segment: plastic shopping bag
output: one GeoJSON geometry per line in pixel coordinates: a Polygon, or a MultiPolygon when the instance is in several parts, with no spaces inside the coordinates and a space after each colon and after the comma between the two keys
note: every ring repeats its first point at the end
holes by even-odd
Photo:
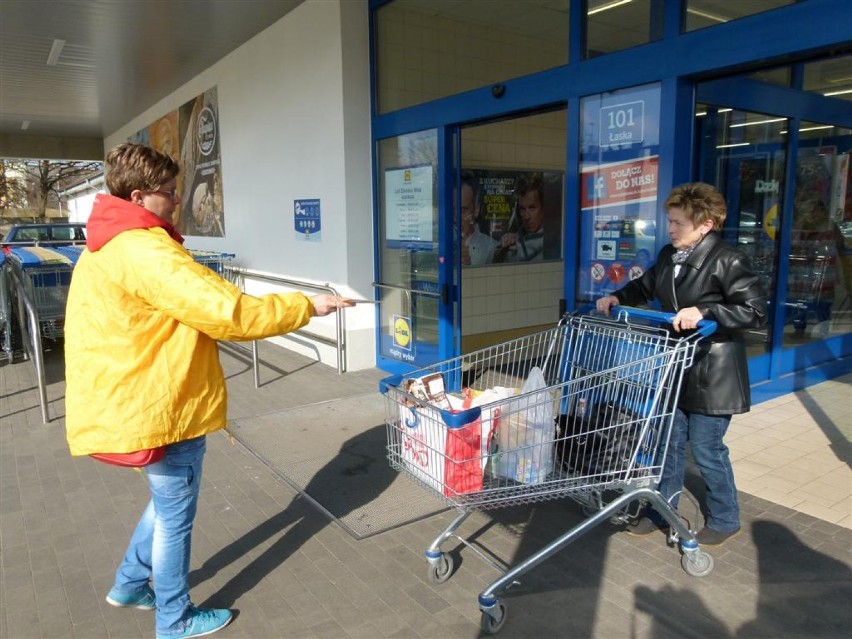
{"type": "Polygon", "coordinates": [[[533,367],[522,389],[520,399],[509,402],[500,416],[496,434],[497,449],[492,454],[492,473],[517,482],[529,484],[542,483],[553,470],[555,431],[553,393],[548,389],[542,370],[538,367],[533,367]]]}
{"type": "MultiPolygon", "coordinates": [[[[404,406],[400,407],[400,423],[402,434],[402,455],[404,463],[411,474],[444,495],[450,497],[482,490],[483,480],[481,461],[482,451],[481,435],[482,427],[480,417],[459,427],[450,427],[445,423],[439,410],[432,406],[404,406]]],[[[447,395],[452,412],[470,408],[469,400],[447,395]]]]}

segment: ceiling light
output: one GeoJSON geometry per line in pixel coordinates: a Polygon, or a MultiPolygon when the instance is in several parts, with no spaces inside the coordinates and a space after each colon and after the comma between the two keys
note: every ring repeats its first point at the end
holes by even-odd
{"type": "Polygon", "coordinates": [[[707,115],[707,111],[706,110],[704,111],[698,111],[695,113],[695,117],[702,117],[707,115]]]}
{"type": "Polygon", "coordinates": [[[820,126],[815,126],[803,128],[799,128],[800,133],[801,132],[818,130],[829,129],[834,128],[833,125],[818,125],[820,126]]]}
{"type": "Polygon", "coordinates": [[[750,143],[746,142],[742,142],[744,143],[734,143],[730,144],[718,145],[714,148],[719,149],[746,146],[750,145],[750,143]]]}
{"type": "Polygon", "coordinates": [[[29,128],[30,122],[29,120],[23,120],[21,124],[21,130],[26,130],[29,128]]]}
{"type": "Polygon", "coordinates": [[[65,40],[54,39],[49,55],[46,62],[47,66],[54,66],[56,65],[64,47],[66,43],[65,40]]]}
{"type": "Polygon", "coordinates": [[[843,95],[852,93],[852,89],[843,89],[845,90],[832,91],[823,93],[824,96],[830,96],[843,95]]]}
{"type": "Polygon", "coordinates": [[[748,122],[730,124],[728,128],[735,128],[765,124],[786,121],[787,118],[772,118],[770,119],[759,120],[748,122]]]}
{"type": "Polygon", "coordinates": [[[610,2],[608,2],[587,11],[587,15],[591,15],[612,9],[622,5],[629,4],[633,0],[613,0],[610,2]]]}
{"type": "Polygon", "coordinates": [[[692,8],[687,8],[687,13],[688,13],[714,21],[721,23],[725,23],[729,21],[729,19],[717,15],[692,8]]]}

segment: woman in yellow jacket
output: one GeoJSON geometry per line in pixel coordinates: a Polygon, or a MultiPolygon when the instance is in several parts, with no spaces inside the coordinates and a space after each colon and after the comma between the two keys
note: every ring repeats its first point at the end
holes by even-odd
{"type": "Polygon", "coordinates": [[[87,227],[87,245],[74,270],[66,312],[66,430],[71,454],[126,453],[165,446],[163,459],[144,468],[152,497],[133,535],[106,601],[115,606],[155,610],[157,639],[194,637],[213,633],[231,622],[230,609],[197,609],[190,601],[188,580],[191,533],[197,503],[206,435],[226,426],[226,386],[218,357],[217,340],[252,340],[282,334],[302,327],[315,315],[326,315],[353,302],[330,295],[307,297],[300,293],[248,296],[193,259],[173,225],[179,167],[170,157],[144,145],[122,144],[109,152],[106,159],[106,183],[111,195],[98,194],[87,227]]]}

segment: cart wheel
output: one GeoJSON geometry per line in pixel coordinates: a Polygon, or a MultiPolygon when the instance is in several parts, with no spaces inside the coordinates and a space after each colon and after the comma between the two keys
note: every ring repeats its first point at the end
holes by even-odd
{"type": "Polygon", "coordinates": [[[687,574],[696,577],[703,577],[708,575],[714,570],[714,561],[712,555],[702,550],[697,550],[691,553],[686,553],[682,556],[681,561],[682,567],[687,574]]]}
{"type": "Polygon", "coordinates": [[[495,619],[487,612],[483,611],[481,617],[481,630],[487,635],[494,635],[500,632],[505,623],[507,613],[505,604],[499,601],[496,605],[498,612],[497,619],[495,619]]]}
{"type": "Polygon", "coordinates": [[[434,565],[430,564],[428,567],[428,576],[431,582],[435,584],[441,584],[448,580],[453,571],[454,563],[452,556],[445,553],[442,553],[438,562],[434,565]]]}

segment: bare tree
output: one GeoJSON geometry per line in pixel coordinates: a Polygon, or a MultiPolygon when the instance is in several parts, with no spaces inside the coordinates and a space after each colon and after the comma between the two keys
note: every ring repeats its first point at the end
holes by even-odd
{"type": "Polygon", "coordinates": [[[11,208],[32,209],[33,221],[46,220],[46,210],[52,205],[59,209],[61,193],[71,187],[102,172],[102,163],[97,162],[38,160],[2,160],[2,179],[0,186],[0,203],[3,209],[11,208]]]}
{"type": "Polygon", "coordinates": [[[7,209],[22,208],[26,208],[27,204],[27,186],[24,177],[17,168],[17,163],[4,159],[0,159],[0,214],[6,213],[7,209]]]}

